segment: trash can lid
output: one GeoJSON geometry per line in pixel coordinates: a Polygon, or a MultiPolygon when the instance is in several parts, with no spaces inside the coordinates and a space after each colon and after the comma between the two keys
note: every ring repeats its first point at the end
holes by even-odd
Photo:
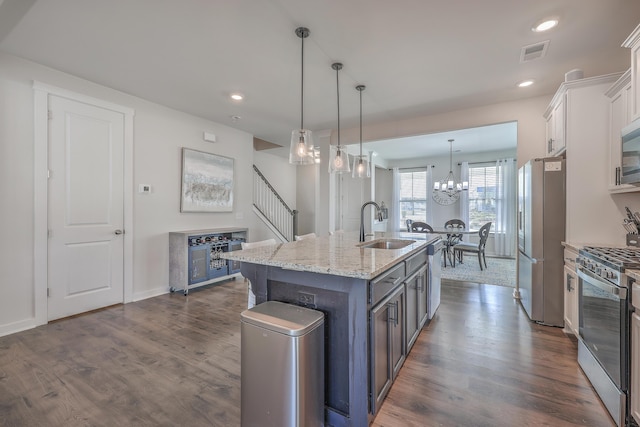
{"type": "Polygon", "coordinates": [[[323,323],[324,319],[324,314],[319,311],[291,304],[284,303],[276,301],[268,301],[241,312],[241,320],[244,322],[290,336],[299,336],[304,335],[323,323]]]}

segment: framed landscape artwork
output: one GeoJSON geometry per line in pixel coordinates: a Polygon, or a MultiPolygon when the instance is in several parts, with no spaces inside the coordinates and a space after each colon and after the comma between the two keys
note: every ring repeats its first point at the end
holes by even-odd
{"type": "Polygon", "coordinates": [[[234,164],[235,159],[190,149],[182,148],[182,179],[181,212],[231,212],[233,208],[234,164]]]}

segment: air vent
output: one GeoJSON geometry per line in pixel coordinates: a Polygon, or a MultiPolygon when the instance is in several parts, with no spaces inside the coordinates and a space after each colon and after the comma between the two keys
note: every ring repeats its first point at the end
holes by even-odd
{"type": "Polygon", "coordinates": [[[523,47],[521,51],[520,63],[522,63],[542,58],[546,55],[547,49],[549,44],[549,40],[543,42],[530,45],[523,47]]]}

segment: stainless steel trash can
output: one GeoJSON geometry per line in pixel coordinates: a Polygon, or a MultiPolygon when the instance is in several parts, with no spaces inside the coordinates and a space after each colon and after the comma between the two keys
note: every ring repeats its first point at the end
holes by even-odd
{"type": "Polygon", "coordinates": [[[324,316],[322,312],[290,304],[273,301],[269,301],[258,305],[241,313],[241,427],[307,427],[324,425],[324,316]]]}

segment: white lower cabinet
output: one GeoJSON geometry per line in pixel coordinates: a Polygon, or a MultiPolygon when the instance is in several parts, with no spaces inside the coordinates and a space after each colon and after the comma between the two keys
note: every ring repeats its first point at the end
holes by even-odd
{"type": "Polygon", "coordinates": [[[640,316],[636,313],[631,314],[631,377],[630,381],[631,401],[631,414],[637,422],[640,422],[640,316]]]}
{"type": "Polygon", "coordinates": [[[568,266],[564,266],[564,315],[565,331],[572,333],[577,337],[578,335],[578,283],[577,276],[574,269],[573,269],[568,266]]]}
{"type": "Polygon", "coordinates": [[[630,413],[638,424],[640,421],[640,283],[634,281],[630,283],[632,296],[631,300],[634,311],[631,313],[630,320],[630,384],[628,385],[630,390],[630,413]]]}

